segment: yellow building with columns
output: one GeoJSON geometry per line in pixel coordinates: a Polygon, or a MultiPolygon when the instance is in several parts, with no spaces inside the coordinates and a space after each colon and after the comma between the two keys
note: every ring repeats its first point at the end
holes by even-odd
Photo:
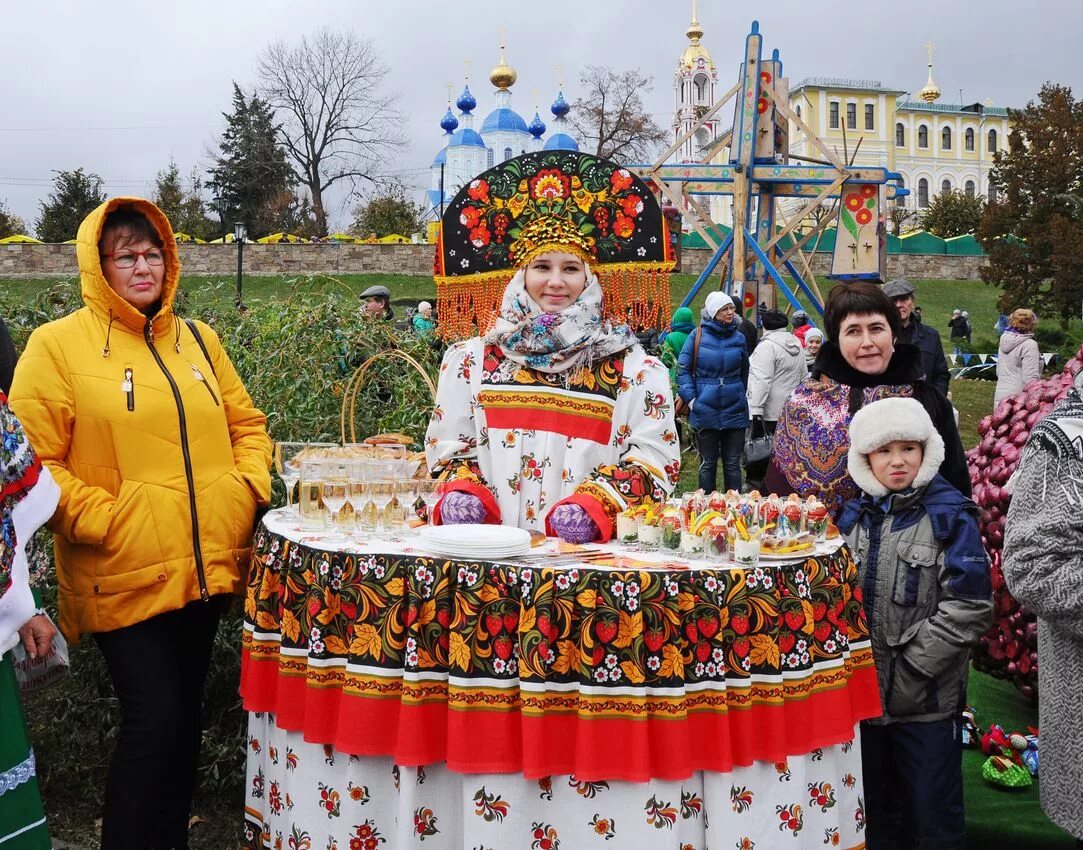
{"type": "MultiPolygon", "coordinates": [[[[936,194],[948,189],[989,198],[996,195],[989,176],[996,152],[1005,148],[1011,128],[1006,108],[985,103],[955,104],[941,103],[941,91],[933,79],[932,48],[929,44],[928,81],[914,97],[905,89],[888,86],[877,80],[808,77],[789,87],[789,103],[816,135],[856,165],[882,166],[899,173],[910,194],[897,200],[898,205],[916,210],[925,209],[936,194]]],[[[714,62],[702,41],[704,32],[696,17],[696,5],[693,1],[691,22],[685,34],[690,43],[680,55],[674,75],[675,112],[672,127],[676,140],[713,101],[719,86],[725,89],[730,81],[718,78],[714,62]]],[[[726,128],[711,126],[708,133],[705,128],[674,154],[674,161],[695,161],[726,128]]],[[[789,152],[794,159],[802,157],[815,161],[821,157],[797,125],[789,128],[789,152]]],[[[712,196],[710,204],[712,219],[731,225],[730,201],[712,196]]],[[[722,149],[712,162],[728,162],[729,149],[722,149]]]]}

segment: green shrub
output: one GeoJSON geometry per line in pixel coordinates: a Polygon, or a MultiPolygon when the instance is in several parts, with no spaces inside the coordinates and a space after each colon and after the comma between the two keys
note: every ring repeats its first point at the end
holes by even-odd
{"type": "MultiPolygon", "coordinates": [[[[207,289],[177,298],[177,311],[202,319],[216,330],[254,401],[267,415],[270,434],[276,440],[339,441],[342,396],[355,369],[374,353],[395,348],[412,356],[435,381],[439,354],[429,345],[387,323],[363,318],[353,292],[337,287],[314,287],[311,281],[299,281],[289,299],[254,303],[244,314],[220,306],[229,299],[207,289]]],[[[84,820],[95,817],[119,717],[102,658],[90,638],[73,650],[71,672],[63,683],[30,698],[26,707],[39,762],[48,814],[62,823],[79,812],[84,820]]],[[[238,695],[242,606],[235,603],[218,634],[206,687],[206,728],[201,769],[203,796],[214,804],[239,812],[244,776],[244,715],[238,695]]],[[[381,431],[405,432],[421,443],[432,402],[430,392],[417,370],[398,360],[381,360],[371,368],[358,395],[356,429],[359,437],[381,431]]],[[[43,289],[32,302],[0,295],[0,315],[4,316],[20,350],[34,328],[82,306],[76,279],[43,289]]],[[[284,503],[282,484],[275,476],[274,503],[284,503]]],[[[55,587],[46,591],[51,610],[55,611],[55,587]]]]}

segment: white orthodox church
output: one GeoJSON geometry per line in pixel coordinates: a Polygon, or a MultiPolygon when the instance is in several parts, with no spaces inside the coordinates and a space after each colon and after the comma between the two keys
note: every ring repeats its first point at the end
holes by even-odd
{"type": "Polygon", "coordinates": [[[431,183],[426,195],[426,220],[436,220],[441,215],[441,186],[443,203],[449,203],[461,187],[486,169],[520,154],[541,150],[579,150],[578,144],[571,134],[566,117],[571,108],[560,90],[550,109],[553,117],[550,135],[543,139],[548,129],[537,111],[529,124],[511,107],[512,87],[518,78],[515,70],[506,63],[502,44],[499,64],[491,71],[489,79],[495,89],[495,106],[482,122],[480,129],[474,128],[476,101],[467,84],[454,104],[460,113],[457,117],[453,114],[450,104],[439,125],[444,131],[444,145],[436,155],[431,166],[431,183]]]}

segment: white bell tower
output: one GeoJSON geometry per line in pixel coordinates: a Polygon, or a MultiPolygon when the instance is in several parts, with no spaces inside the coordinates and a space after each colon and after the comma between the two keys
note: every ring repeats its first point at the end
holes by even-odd
{"type": "MultiPolygon", "coordinates": [[[[673,124],[674,140],[690,130],[701,115],[714,105],[716,97],[717,69],[709,53],[701,43],[703,31],[697,19],[696,0],[692,1],[692,18],[686,33],[690,43],[683,52],[678,62],[674,77],[675,110],[673,124]]],[[[705,148],[708,148],[720,129],[717,119],[712,119],[702,127],[678,149],[674,156],[677,162],[699,161],[705,148]]]]}

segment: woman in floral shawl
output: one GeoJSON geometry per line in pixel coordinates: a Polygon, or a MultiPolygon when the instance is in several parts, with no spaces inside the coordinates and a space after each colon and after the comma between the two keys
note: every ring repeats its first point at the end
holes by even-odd
{"type": "Polygon", "coordinates": [[[8,406],[6,398],[0,393],[0,579],[0,845],[6,850],[48,850],[51,846],[37,783],[34,756],[29,745],[10,650],[21,641],[29,659],[47,655],[56,629],[40,607],[38,593],[32,588],[25,548],[37,529],[50,518],[58,502],[59,490],[47,470],[42,467],[29,444],[21,425],[8,406]]]}
{"type": "Polygon", "coordinates": [[[495,319],[485,333],[450,347],[442,364],[437,399],[425,442],[430,469],[450,475],[444,497],[435,509],[438,522],[482,522],[540,529],[574,542],[611,539],[617,513],[647,499],[664,500],[678,478],[679,454],[668,371],[658,359],[646,355],[627,324],[613,324],[605,315],[609,297],[598,277],[620,248],[634,251],[635,237],[662,250],[662,230],[653,235],[625,212],[662,217],[645,187],[629,202],[635,186],[628,172],[590,156],[562,153],[564,158],[531,154],[508,161],[475,181],[464,192],[470,211],[459,213],[460,199],[449,208],[476,235],[485,220],[486,206],[501,184],[525,200],[514,222],[500,223],[512,206],[493,202],[495,225],[490,235],[508,236],[503,251],[471,252],[473,238],[451,248],[446,215],[443,252],[476,270],[481,260],[503,260],[506,284],[495,319]],[[614,205],[613,227],[602,232],[597,223],[610,220],[606,203],[614,205]],[[606,191],[590,193],[591,182],[600,172],[606,191]],[[500,182],[510,169],[523,180],[500,182]]]}

